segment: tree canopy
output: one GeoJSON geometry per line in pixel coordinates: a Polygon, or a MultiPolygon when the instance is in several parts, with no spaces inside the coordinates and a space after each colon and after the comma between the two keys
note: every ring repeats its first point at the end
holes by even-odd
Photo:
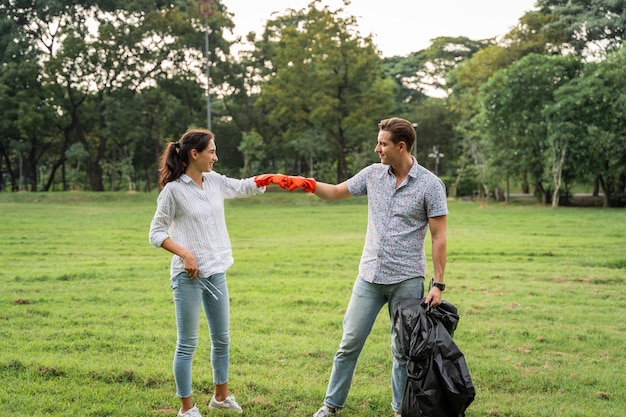
{"type": "Polygon", "coordinates": [[[5,0],[0,6],[0,190],[153,190],[156,186],[158,159],[167,142],[175,140],[188,128],[212,126],[220,157],[217,171],[234,176],[276,171],[314,177],[327,182],[342,181],[377,159],[374,151],[377,120],[393,116],[404,117],[415,124],[419,136],[414,151],[419,163],[441,175],[451,193],[497,197],[501,187],[533,191],[545,204],[565,202],[574,187],[590,187],[604,196],[604,205],[626,205],[626,172],[624,104],[624,0],[538,0],[536,8],[524,14],[507,34],[494,39],[474,39],[440,35],[426,49],[383,59],[371,35],[360,33],[356,18],[348,13],[349,0],[335,10],[315,0],[300,10],[291,9],[273,15],[260,33],[250,33],[243,39],[232,39],[233,16],[221,0],[118,1],[5,0]],[[445,157],[433,159],[434,149],[445,157]]]}

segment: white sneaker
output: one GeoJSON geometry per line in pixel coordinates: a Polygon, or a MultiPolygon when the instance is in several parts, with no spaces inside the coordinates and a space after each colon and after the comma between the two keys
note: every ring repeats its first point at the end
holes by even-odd
{"type": "Polygon", "coordinates": [[[332,409],[325,405],[319,409],[313,416],[314,417],[323,417],[334,416],[338,413],[336,409],[332,409]]]}
{"type": "Polygon", "coordinates": [[[202,417],[197,407],[194,406],[194,407],[188,410],[183,414],[180,409],[177,416],[181,417],[202,417]]]}
{"type": "Polygon", "coordinates": [[[212,397],[209,405],[209,409],[217,409],[228,410],[233,411],[238,413],[242,413],[242,409],[236,401],[233,395],[229,395],[221,402],[217,401],[214,396],[212,397]]]}

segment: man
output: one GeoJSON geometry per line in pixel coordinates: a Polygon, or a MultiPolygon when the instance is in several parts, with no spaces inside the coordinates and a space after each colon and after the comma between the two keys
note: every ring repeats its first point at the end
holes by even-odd
{"type": "Polygon", "coordinates": [[[368,224],[365,244],[351,298],[344,318],[342,339],[335,358],[323,406],[312,417],[334,416],[345,405],[357,360],[381,308],[387,303],[390,316],[393,360],[392,377],[392,407],[395,417],[400,417],[401,404],[407,376],[405,359],[393,328],[392,308],[395,300],[403,298],[422,298],[424,293],[424,278],[426,274],[425,236],[430,227],[435,283],[424,300],[434,306],[441,304],[446,260],[446,224],[447,208],[445,185],[434,174],[419,165],[411,152],[416,136],[414,126],[405,119],[391,118],[379,122],[379,132],[375,152],[379,154],[381,163],[368,166],[351,178],[337,185],[322,183],[309,178],[289,177],[290,189],[302,188],[325,200],[339,200],[354,196],[368,195],[368,224]]]}

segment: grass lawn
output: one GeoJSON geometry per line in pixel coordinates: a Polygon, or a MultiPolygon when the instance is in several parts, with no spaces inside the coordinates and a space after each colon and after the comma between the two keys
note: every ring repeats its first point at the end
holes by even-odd
{"type": "MultiPolygon", "coordinates": [[[[171,367],[176,335],[169,280],[169,253],[149,245],[147,234],[157,194],[95,193],[0,193],[0,381],[0,416],[175,416],[178,408],[171,367]]],[[[532,204],[486,204],[450,200],[448,223],[448,260],[445,298],[457,306],[462,317],[454,337],[465,356],[478,394],[466,416],[624,417],[626,408],[626,209],[548,208],[532,204]]],[[[329,203],[303,193],[276,192],[226,203],[227,219],[236,262],[227,274],[231,299],[231,353],[230,388],[249,417],[310,416],[321,405],[341,331],[341,325],[363,246],[367,217],[365,198],[329,203]]],[[[383,309],[360,359],[342,417],[391,417],[389,322],[383,309]]],[[[201,341],[194,360],[194,397],[205,416],[212,389],[208,331],[201,325],[201,341]]]]}

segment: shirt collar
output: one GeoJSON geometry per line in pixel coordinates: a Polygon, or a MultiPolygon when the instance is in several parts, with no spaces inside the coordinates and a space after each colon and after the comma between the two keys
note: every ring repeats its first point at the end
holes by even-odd
{"type": "Polygon", "coordinates": [[[417,178],[418,174],[418,163],[415,157],[415,156],[412,155],[413,164],[410,170],[408,175],[414,178],[417,178]]]}
{"type": "MultiPolygon", "coordinates": [[[[408,174],[408,176],[415,178],[419,177],[418,176],[418,163],[414,155],[411,156],[413,163],[410,170],[408,174]]],[[[389,166],[388,164],[387,173],[392,176],[394,175],[391,169],[391,168],[390,164],[389,166]]]]}

